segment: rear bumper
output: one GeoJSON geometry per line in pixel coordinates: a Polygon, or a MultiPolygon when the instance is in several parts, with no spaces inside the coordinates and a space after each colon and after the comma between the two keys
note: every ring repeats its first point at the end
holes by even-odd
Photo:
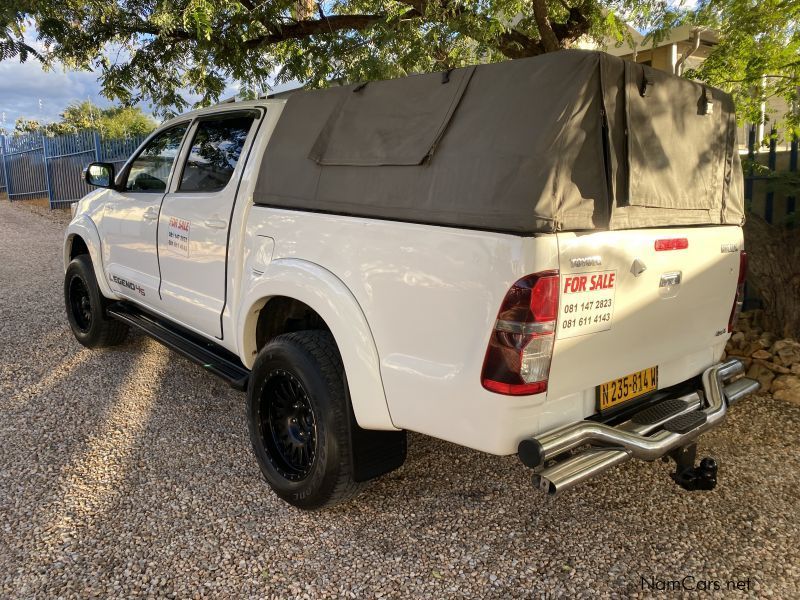
{"type": "Polygon", "coordinates": [[[724,419],[730,406],[759,389],[759,382],[741,376],[744,370],[743,364],[735,359],[707,368],[702,377],[702,389],[677,398],[668,398],[642,411],[623,423],[613,426],[587,420],[567,425],[521,441],[517,450],[524,465],[536,469],[534,484],[543,491],[552,495],[559,493],[595,476],[616,465],[635,458],[651,461],[692,443],[703,433],[719,425],[724,419]],[[570,455],[566,454],[577,447],[583,449],[570,455]],[[554,460],[555,464],[545,465],[554,460]]]}

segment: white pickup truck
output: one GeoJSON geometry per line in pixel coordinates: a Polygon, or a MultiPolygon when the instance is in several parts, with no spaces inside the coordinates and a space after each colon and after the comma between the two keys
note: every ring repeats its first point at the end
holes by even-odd
{"type": "Polygon", "coordinates": [[[174,118],[152,134],[117,174],[110,163],[89,165],[85,180],[98,188],[74,205],[64,244],[66,309],[76,339],[89,348],[119,344],[134,326],[247,392],[247,415],[254,452],[266,480],[281,498],[304,509],[320,508],[349,498],[367,481],[404,463],[408,430],[499,455],[518,454],[540,489],[554,495],[629,459],[675,458],[675,480],[686,489],[712,489],[717,479],[713,459],[694,465],[697,436],[719,424],[732,404],[758,388],[736,360],[719,362],[741,304],[745,267],[741,179],[731,99],[723,92],[595,52],[567,51],[543,57],[294,94],[287,98],[221,104],[174,118]]]}

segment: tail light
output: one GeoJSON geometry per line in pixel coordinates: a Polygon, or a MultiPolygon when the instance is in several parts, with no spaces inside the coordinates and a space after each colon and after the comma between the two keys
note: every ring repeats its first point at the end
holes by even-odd
{"type": "Polygon", "coordinates": [[[559,279],[558,271],[547,271],[526,276],[515,283],[507,293],[501,306],[486,353],[481,378],[483,387],[493,392],[509,395],[528,395],[546,392],[554,340],[554,334],[558,309],[559,279]]]}
{"type": "Polygon", "coordinates": [[[728,332],[732,332],[742,308],[744,301],[744,289],[747,271],[747,256],[746,252],[742,250],[740,253],[740,261],[738,278],[736,292],[728,324],[728,332]]]}

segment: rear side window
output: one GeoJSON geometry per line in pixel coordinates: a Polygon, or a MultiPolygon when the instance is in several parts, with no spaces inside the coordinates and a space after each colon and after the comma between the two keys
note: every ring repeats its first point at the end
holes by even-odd
{"type": "Polygon", "coordinates": [[[213,192],[221,190],[226,186],[234,171],[255,116],[242,114],[200,121],[191,144],[191,148],[183,172],[178,190],[180,192],[213,192]]]}

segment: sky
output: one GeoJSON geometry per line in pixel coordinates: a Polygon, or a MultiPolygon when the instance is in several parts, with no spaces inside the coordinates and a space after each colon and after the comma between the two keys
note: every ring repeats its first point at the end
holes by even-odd
{"type": "MultiPolygon", "coordinates": [[[[18,118],[30,119],[45,123],[58,121],[60,113],[71,103],[89,100],[100,106],[105,107],[113,104],[101,95],[101,86],[97,79],[97,73],[82,71],[68,71],[59,66],[52,70],[46,72],[35,58],[31,58],[22,65],[18,59],[0,61],[0,126],[9,131],[13,130],[15,122],[18,118]]],[[[39,47],[34,29],[30,28],[25,35],[26,41],[34,47],[39,47]]],[[[235,83],[231,82],[220,99],[233,96],[239,91],[235,83]]],[[[149,106],[145,104],[139,107],[146,113],[151,114],[149,106]]],[[[277,91],[298,85],[275,86],[277,91]]],[[[196,99],[186,93],[185,97],[191,103],[196,99]]]]}

